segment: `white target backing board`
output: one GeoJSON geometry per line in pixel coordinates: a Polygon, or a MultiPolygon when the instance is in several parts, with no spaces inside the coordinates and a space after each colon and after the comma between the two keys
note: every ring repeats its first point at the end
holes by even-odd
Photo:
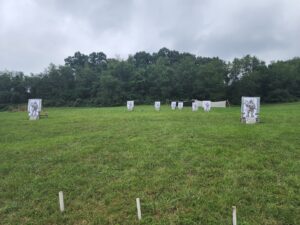
{"type": "Polygon", "coordinates": [[[192,102],[192,111],[198,111],[198,104],[196,102],[192,102]]]}
{"type": "Polygon", "coordinates": [[[260,103],[260,97],[242,97],[241,104],[241,121],[247,123],[255,123],[259,121],[260,103]]]}
{"type": "Polygon", "coordinates": [[[211,108],[211,101],[202,101],[202,106],[204,110],[204,111],[209,112],[211,108]]]}
{"type": "Polygon", "coordinates": [[[174,102],[171,102],[171,109],[174,110],[176,109],[176,101],[172,101],[174,102]]]}
{"type": "Polygon", "coordinates": [[[154,105],[155,109],[155,110],[159,111],[160,109],[160,101],[155,101],[154,105]]]}
{"type": "Polygon", "coordinates": [[[42,109],[42,99],[29,99],[28,102],[28,111],[29,119],[31,120],[35,120],[39,119],[39,116],[42,109]]]}
{"type": "Polygon", "coordinates": [[[181,110],[183,109],[183,102],[178,102],[178,109],[181,110]]]}
{"type": "Polygon", "coordinates": [[[127,101],[127,107],[128,111],[132,111],[134,108],[134,101],[127,101]]]}

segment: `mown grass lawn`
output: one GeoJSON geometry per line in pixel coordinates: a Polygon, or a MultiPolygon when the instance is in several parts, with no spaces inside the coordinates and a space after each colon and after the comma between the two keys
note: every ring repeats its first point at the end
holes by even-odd
{"type": "Polygon", "coordinates": [[[233,204],[237,206],[238,225],[296,225],[300,223],[300,103],[287,104],[261,105],[261,123],[256,125],[246,125],[239,122],[240,108],[213,109],[209,114],[202,111],[192,112],[190,106],[182,111],[171,111],[170,106],[163,106],[160,112],[155,112],[152,106],[137,106],[134,112],[127,112],[125,107],[103,108],[48,108],[49,118],[29,122],[25,112],[0,112],[0,224],[184,224],[231,224],[231,212],[233,204]],[[66,212],[59,212],[58,195],[59,190],[64,192],[66,212]],[[137,221],[135,200],[138,196],[141,200],[142,210],[142,222],[137,221]]]}

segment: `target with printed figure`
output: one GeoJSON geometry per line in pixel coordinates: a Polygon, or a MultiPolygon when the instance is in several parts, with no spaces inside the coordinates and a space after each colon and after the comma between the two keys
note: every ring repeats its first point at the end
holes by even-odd
{"type": "Polygon", "coordinates": [[[32,120],[38,120],[39,118],[40,113],[42,109],[42,99],[29,99],[28,102],[28,111],[29,119],[32,120]]]}
{"type": "Polygon", "coordinates": [[[259,122],[260,102],[260,97],[242,97],[241,104],[241,121],[246,123],[249,124],[255,123],[259,122]]]}

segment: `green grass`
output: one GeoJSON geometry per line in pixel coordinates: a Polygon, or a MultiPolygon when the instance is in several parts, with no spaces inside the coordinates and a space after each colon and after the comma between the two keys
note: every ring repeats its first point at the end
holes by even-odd
{"type": "Polygon", "coordinates": [[[125,107],[105,108],[48,108],[49,118],[29,122],[26,112],[0,112],[0,224],[183,224],[231,224],[231,209],[233,205],[237,206],[238,225],[296,225],[300,223],[300,103],[289,104],[261,105],[261,123],[256,125],[246,125],[239,122],[240,108],[213,109],[209,114],[202,111],[192,112],[190,106],[182,111],[173,111],[167,106],[163,106],[160,112],[155,112],[152,106],[137,106],[134,112],[126,112],[125,107]],[[64,193],[66,211],[60,214],[58,202],[58,193],[61,189],[64,193]],[[138,196],[141,200],[142,210],[142,222],[137,221],[135,200],[138,196]]]}

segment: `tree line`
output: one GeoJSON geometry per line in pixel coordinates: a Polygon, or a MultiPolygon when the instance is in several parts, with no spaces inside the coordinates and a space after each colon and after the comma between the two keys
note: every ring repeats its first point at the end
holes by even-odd
{"type": "Polygon", "coordinates": [[[260,96],[262,102],[281,102],[296,101],[300,99],[300,58],[294,58],[290,60],[272,62],[268,65],[263,61],[254,56],[247,55],[241,58],[236,58],[229,63],[217,57],[202,57],[187,53],[182,53],[164,48],[152,54],[142,51],[130,56],[125,60],[109,58],[102,52],[94,52],[88,55],[77,52],[72,56],[66,57],[64,66],[51,64],[45,71],[38,74],[26,75],[22,72],[0,71],[0,105],[27,103],[28,98],[42,98],[45,106],[109,106],[124,105],[127,100],[134,100],[139,104],[147,104],[159,99],[163,103],[173,100],[207,99],[212,101],[227,100],[233,104],[239,104],[242,96],[260,96]]]}

